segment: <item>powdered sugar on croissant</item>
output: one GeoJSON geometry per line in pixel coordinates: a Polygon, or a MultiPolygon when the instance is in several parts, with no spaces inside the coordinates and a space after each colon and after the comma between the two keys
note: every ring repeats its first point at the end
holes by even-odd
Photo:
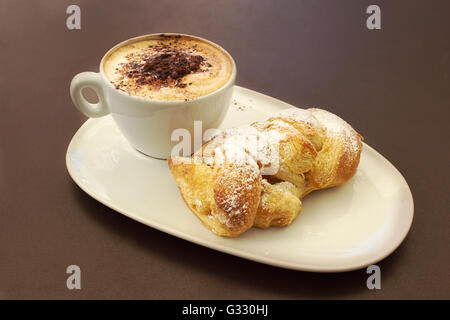
{"type": "Polygon", "coordinates": [[[238,236],[253,226],[264,228],[271,226],[285,226],[290,224],[301,211],[301,198],[314,190],[340,185],[349,180],[356,172],[362,147],[362,137],[348,124],[336,115],[321,109],[304,109],[290,108],[282,111],[264,122],[258,122],[248,126],[224,130],[208,142],[190,158],[176,157],[168,158],[169,166],[185,202],[203,223],[207,227],[217,234],[224,236],[238,236]]]}

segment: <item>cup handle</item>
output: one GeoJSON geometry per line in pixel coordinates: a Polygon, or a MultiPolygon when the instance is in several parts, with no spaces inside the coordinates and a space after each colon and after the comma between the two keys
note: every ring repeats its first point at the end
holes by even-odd
{"type": "Polygon", "coordinates": [[[72,79],[70,87],[70,94],[73,102],[78,109],[84,114],[89,117],[95,118],[104,116],[108,114],[109,110],[106,104],[103,90],[102,81],[101,77],[99,73],[89,72],[83,72],[78,74],[72,79]],[[94,90],[99,98],[99,102],[96,104],[89,103],[82,95],[82,89],[88,87],[94,90]]]}

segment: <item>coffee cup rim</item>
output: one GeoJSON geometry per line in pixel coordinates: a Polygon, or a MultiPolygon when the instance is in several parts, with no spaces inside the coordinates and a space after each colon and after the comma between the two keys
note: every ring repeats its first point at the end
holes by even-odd
{"type": "Polygon", "coordinates": [[[134,37],[123,41],[115,45],[106,52],[100,61],[99,70],[103,80],[114,90],[120,94],[127,96],[127,97],[137,99],[141,101],[163,103],[170,104],[194,101],[197,101],[213,95],[231,86],[235,80],[237,71],[236,64],[231,54],[221,46],[211,41],[198,36],[180,33],[153,33],[134,37]],[[228,56],[232,64],[232,71],[230,76],[226,83],[214,91],[204,95],[189,99],[166,100],[158,99],[153,99],[145,97],[132,95],[121,90],[116,89],[113,84],[109,81],[104,73],[104,64],[107,58],[116,50],[125,45],[144,40],[149,39],[152,37],[160,37],[163,36],[178,36],[196,39],[207,43],[215,47],[228,56]]]}

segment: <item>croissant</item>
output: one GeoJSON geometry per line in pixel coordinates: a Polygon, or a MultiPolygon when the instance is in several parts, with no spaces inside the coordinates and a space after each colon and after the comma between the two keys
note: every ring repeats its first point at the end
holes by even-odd
{"type": "Polygon", "coordinates": [[[168,160],[169,167],[178,186],[183,199],[204,225],[218,235],[232,237],[238,236],[253,226],[266,229],[271,226],[288,226],[298,215],[302,209],[301,199],[312,191],[340,185],[349,180],[355,173],[359,163],[362,146],[362,137],[352,127],[339,117],[327,111],[315,108],[306,109],[291,108],[282,111],[263,122],[255,122],[248,126],[227,129],[214,136],[190,157],[171,156],[168,160]]]}

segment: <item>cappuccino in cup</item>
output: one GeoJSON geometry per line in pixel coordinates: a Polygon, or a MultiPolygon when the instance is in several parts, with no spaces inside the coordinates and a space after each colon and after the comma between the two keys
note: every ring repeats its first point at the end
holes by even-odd
{"type": "Polygon", "coordinates": [[[73,103],[84,114],[93,118],[111,115],[123,135],[133,147],[142,153],[160,159],[167,159],[180,141],[176,133],[183,129],[191,139],[191,151],[194,152],[194,123],[201,123],[203,131],[218,128],[225,117],[230,104],[236,75],[236,67],[232,57],[222,48],[216,44],[202,38],[183,34],[151,34],[130,39],[116,45],[105,54],[100,63],[99,72],[81,72],[72,79],[70,92],[73,103]],[[83,88],[92,88],[100,98],[97,104],[89,103],[83,96],[81,92],[83,88]]]}
{"type": "Polygon", "coordinates": [[[161,34],[159,37],[130,43],[110,53],[106,58],[104,65],[105,76],[116,88],[131,95],[158,100],[187,100],[203,96],[215,91],[224,85],[230,78],[233,68],[232,62],[227,54],[212,44],[190,36],[172,35],[161,34]]]}

